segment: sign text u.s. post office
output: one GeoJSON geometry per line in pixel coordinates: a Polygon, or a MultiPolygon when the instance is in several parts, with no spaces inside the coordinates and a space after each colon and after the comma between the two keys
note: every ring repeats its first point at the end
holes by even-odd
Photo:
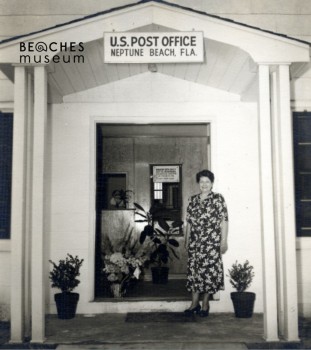
{"type": "Polygon", "coordinates": [[[191,32],[121,32],[109,32],[104,33],[104,63],[178,63],[203,62],[204,58],[204,47],[203,32],[196,32],[191,32]]]}

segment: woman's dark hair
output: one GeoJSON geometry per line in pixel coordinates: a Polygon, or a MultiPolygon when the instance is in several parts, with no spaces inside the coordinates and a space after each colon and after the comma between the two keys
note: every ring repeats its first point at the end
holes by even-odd
{"type": "Polygon", "coordinates": [[[198,184],[199,182],[201,177],[208,177],[212,183],[214,182],[214,178],[215,178],[213,173],[211,171],[207,170],[203,170],[201,171],[196,174],[196,180],[198,184]]]}

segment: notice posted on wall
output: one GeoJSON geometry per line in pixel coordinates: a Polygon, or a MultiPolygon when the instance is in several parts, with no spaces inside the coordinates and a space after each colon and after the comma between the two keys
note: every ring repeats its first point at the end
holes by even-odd
{"type": "Polygon", "coordinates": [[[204,56],[204,45],[203,32],[194,32],[149,32],[145,33],[137,32],[125,32],[121,33],[114,32],[104,33],[104,63],[176,63],[203,62],[204,56]]]}
{"type": "Polygon", "coordinates": [[[153,182],[179,182],[179,166],[167,165],[159,166],[153,166],[153,182]]]}

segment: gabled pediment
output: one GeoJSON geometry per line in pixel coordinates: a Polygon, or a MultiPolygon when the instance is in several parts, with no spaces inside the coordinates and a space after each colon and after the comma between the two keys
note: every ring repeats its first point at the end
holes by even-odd
{"type": "MultiPolygon", "coordinates": [[[[13,64],[20,64],[20,43],[32,43],[34,47],[43,42],[49,49],[43,53],[51,57],[57,54],[62,57],[74,55],[66,51],[56,52],[50,50],[50,43],[58,44],[65,42],[83,44],[84,64],[76,61],[52,63],[48,63],[49,102],[61,102],[65,96],[140,74],[148,71],[148,64],[108,64],[104,62],[103,45],[103,32],[151,31],[202,31],[204,38],[204,63],[195,63],[157,64],[156,72],[177,78],[201,84],[242,96],[255,86],[258,63],[273,65],[281,63],[290,64],[294,62],[309,62],[309,45],[298,40],[252,27],[223,18],[160,0],[156,1],[147,0],[113,9],[92,15],[37,32],[6,40],[0,43],[0,67],[11,80],[13,76],[13,64]]],[[[27,52],[32,58],[37,52],[27,52]]]]}
{"type": "MultiPolygon", "coordinates": [[[[103,32],[120,31],[126,31],[152,24],[168,27],[178,31],[203,31],[205,38],[238,47],[246,52],[257,62],[288,62],[309,61],[309,45],[296,39],[290,38],[279,34],[266,31],[216,16],[161,0],[156,1],[144,0],[135,4],[131,4],[88,16],[36,32],[5,40],[0,43],[1,63],[19,63],[18,59],[20,52],[19,42],[32,41],[36,43],[41,41],[47,44],[61,41],[65,42],[80,41],[85,43],[103,38],[103,32]]],[[[48,55],[54,53],[47,50],[48,55]]]]}

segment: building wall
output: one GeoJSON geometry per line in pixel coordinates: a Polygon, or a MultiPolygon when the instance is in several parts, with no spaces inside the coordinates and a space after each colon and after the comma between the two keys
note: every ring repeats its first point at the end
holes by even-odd
{"type": "MultiPolygon", "coordinates": [[[[68,252],[69,246],[72,254],[77,254],[85,260],[82,270],[81,283],[78,289],[82,296],[78,312],[101,312],[106,307],[97,303],[97,309],[93,311],[93,306],[89,302],[92,297],[89,284],[92,279],[92,248],[93,240],[92,221],[94,217],[94,205],[92,201],[92,184],[94,177],[94,169],[92,165],[92,145],[94,141],[92,131],[93,117],[103,122],[148,122],[194,122],[199,120],[211,123],[211,136],[212,168],[216,175],[215,190],[222,193],[227,200],[230,218],[229,251],[224,256],[225,272],[235,260],[243,261],[247,259],[254,265],[256,276],[251,290],[257,293],[256,312],[262,311],[261,229],[260,229],[258,160],[257,115],[256,104],[241,103],[237,96],[217,92],[207,87],[197,85],[158,74],[147,73],[68,97],[66,103],[52,106],[50,112],[51,134],[48,188],[47,203],[48,224],[46,233],[49,240],[49,249],[46,255],[53,260],[58,260],[68,252]],[[145,100],[140,93],[155,81],[160,82],[165,91],[154,92],[152,100],[145,100]],[[135,97],[132,101],[127,99],[126,94],[129,84],[135,97]],[[102,96],[106,96],[105,103],[101,102],[102,96]],[[181,94],[186,89],[189,94],[181,94]],[[240,136],[243,127],[243,137],[240,136]]],[[[226,290],[220,294],[220,302],[215,302],[215,311],[232,311],[230,296],[231,287],[226,276],[226,290]]],[[[55,311],[53,299],[53,291],[49,288],[47,280],[51,312],[55,311]]]]}
{"type": "Polygon", "coordinates": [[[11,252],[10,240],[4,240],[1,242],[0,263],[0,321],[7,321],[10,317],[10,284],[11,280],[10,271],[11,271],[10,264],[10,250],[11,252]]]}
{"type": "Polygon", "coordinates": [[[310,237],[302,237],[297,240],[297,266],[298,288],[298,306],[299,314],[310,318],[311,312],[311,277],[309,272],[309,268],[311,261],[311,241],[310,237]]]}
{"type": "MultiPolygon", "coordinates": [[[[311,281],[310,274],[307,274],[308,268],[311,264],[311,237],[298,237],[296,240],[297,266],[298,294],[298,300],[299,314],[307,317],[311,317],[311,281]]],[[[311,68],[304,73],[301,78],[292,80],[291,89],[291,96],[293,101],[295,101],[292,105],[292,110],[297,112],[306,111],[311,111],[311,68]]]]}

